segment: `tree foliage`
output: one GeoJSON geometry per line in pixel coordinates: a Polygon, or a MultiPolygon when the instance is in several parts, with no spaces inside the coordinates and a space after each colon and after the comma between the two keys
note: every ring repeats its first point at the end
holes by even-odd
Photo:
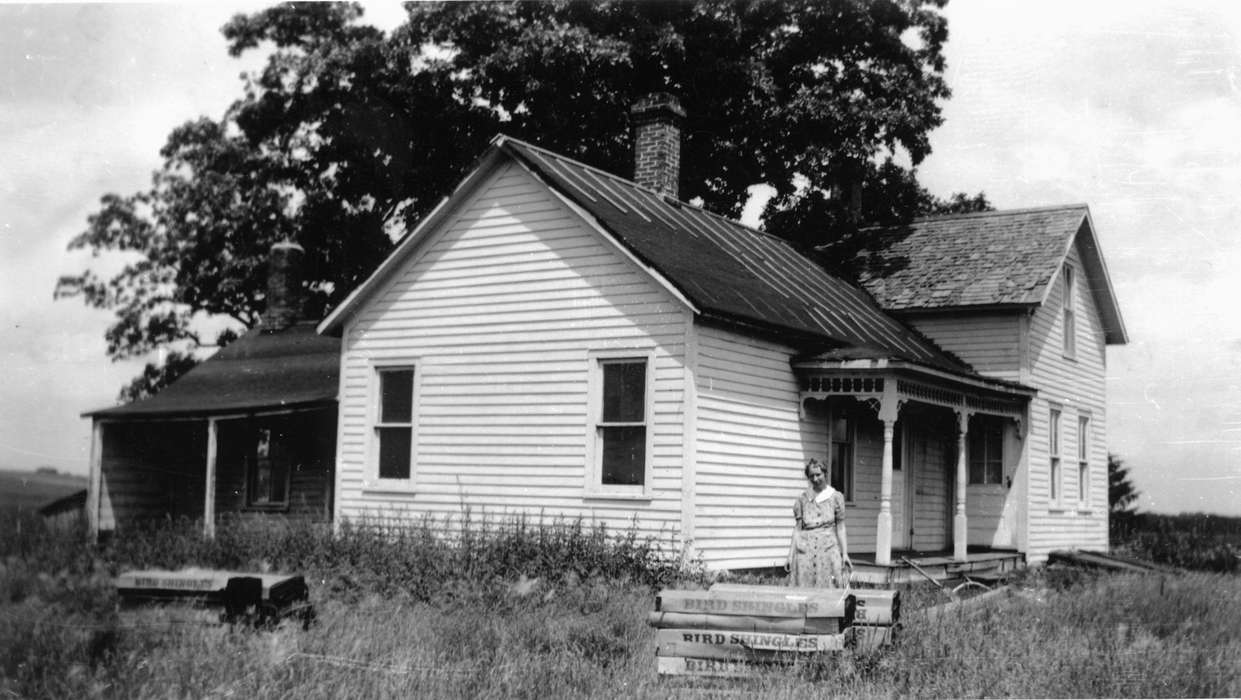
{"type": "Polygon", "coordinates": [[[353,289],[388,254],[391,236],[407,230],[453,188],[496,133],[504,132],[620,174],[632,172],[628,108],[638,97],[655,90],[677,94],[689,115],[683,133],[681,195],[723,215],[738,216],[755,183],[775,188],[764,214],[767,228],[809,249],[857,229],[853,192],[860,191],[861,221],[887,224],[921,212],[988,206],[982,195],[938,201],[917,184],[914,169],[930,152],[929,133],[941,123],[941,102],[949,97],[942,49],[948,33],[941,0],[808,0],[784,2],[701,1],[697,2],[583,2],[413,3],[406,24],[388,34],[360,23],[361,7],[349,4],[288,4],[232,19],[223,29],[233,56],[256,50],[270,51],[264,70],[246,77],[243,95],[219,119],[197,118],[172,131],[149,189],[127,196],[108,194],[70,248],[129,253],[134,260],[119,273],[105,278],[90,269],[63,279],[57,293],[117,312],[107,334],[110,357],[138,357],[158,347],[202,345],[193,327],[197,315],[226,315],[245,328],[257,324],[263,305],[266,252],[272,243],[289,237],[307,249],[308,315],[319,316],[353,289]]]}
{"type": "Polygon", "coordinates": [[[1135,502],[1140,493],[1133,484],[1130,477],[1129,470],[1119,456],[1109,453],[1108,458],[1108,500],[1110,513],[1114,516],[1121,514],[1131,514],[1136,512],[1135,502]]]}

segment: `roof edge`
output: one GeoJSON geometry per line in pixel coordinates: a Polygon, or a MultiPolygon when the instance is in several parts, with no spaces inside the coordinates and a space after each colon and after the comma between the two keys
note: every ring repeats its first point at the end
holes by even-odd
{"type": "Polygon", "coordinates": [[[468,173],[414,228],[399,239],[394,248],[377,268],[320,322],[317,328],[319,335],[340,336],[346,323],[377,287],[381,286],[405,258],[420,246],[424,238],[421,233],[431,230],[454,211],[456,207],[450,205],[459,201],[484,179],[485,175],[497,162],[501,154],[511,157],[502,147],[508,137],[501,133],[494,136],[488,147],[478,158],[468,173]]]}

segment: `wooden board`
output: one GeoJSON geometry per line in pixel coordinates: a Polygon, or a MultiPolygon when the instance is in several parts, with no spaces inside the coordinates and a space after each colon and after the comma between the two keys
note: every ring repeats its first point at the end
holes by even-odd
{"type": "Polygon", "coordinates": [[[894,624],[899,621],[900,610],[899,592],[891,590],[851,589],[846,591],[841,589],[804,588],[773,585],[761,585],[726,583],[716,583],[709,589],[712,594],[783,594],[789,596],[812,596],[819,595],[838,596],[846,594],[854,596],[855,602],[853,622],[857,624],[884,625],[894,624]]]}
{"type": "Polygon", "coordinates": [[[192,596],[224,591],[232,578],[256,578],[261,580],[264,596],[268,596],[272,588],[298,577],[281,574],[242,573],[199,568],[189,568],[175,571],[165,570],[144,570],[123,572],[115,579],[115,584],[120,594],[155,595],[175,596],[180,595],[192,596]]]}
{"type": "Polygon", "coordinates": [[[682,629],[659,629],[657,633],[657,655],[705,658],[739,658],[781,660],[790,660],[798,655],[843,650],[847,634],[821,635],[792,635],[773,633],[682,629]]]}
{"type": "Polygon", "coordinates": [[[839,634],[847,626],[842,618],[772,617],[748,615],[727,615],[704,613],[670,612],[657,611],[648,614],[648,624],[659,629],[688,629],[778,633],[796,635],[808,635],[839,634]]]}
{"type": "Polygon", "coordinates": [[[851,608],[850,592],[841,590],[815,589],[806,590],[776,589],[760,589],[756,588],[745,590],[721,590],[699,591],[663,590],[656,597],[656,610],[665,612],[774,617],[822,618],[846,618],[851,608]]]}
{"type": "Polygon", "coordinates": [[[769,662],[735,659],[711,659],[663,656],[657,658],[657,671],[661,675],[712,677],[732,677],[755,676],[773,673],[787,673],[787,665],[769,662]]]}

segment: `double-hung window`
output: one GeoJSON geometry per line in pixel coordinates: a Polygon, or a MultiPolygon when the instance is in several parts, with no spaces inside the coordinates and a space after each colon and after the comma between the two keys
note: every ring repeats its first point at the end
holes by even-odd
{"type": "Polygon", "coordinates": [[[412,476],[414,429],[414,385],[415,371],[413,367],[381,367],[376,369],[375,416],[374,429],[375,474],[379,481],[408,481],[412,476]]]}
{"type": "Polygon", "coordinates": [[[644,495],[649,487],[650,449],[649,398],[650,362],[648,357],[595,357],[593,361],[593,436],[592,477],[587,489],[596,492],[637,496],[644,495]]]}
{"type": "Polygon", "coordinates": [[[968,436],[968,475],[970,484],[1001,484],[1003,479],[1003,422],[995,416],[980,416],[973,417],[968,436]]]}
{"type": "Polygon", "coordinates": [[[1089,472],[1089,416],[1079,416],[1078,425],[1077,447],[1078,457],[1078,500],[1080,505],[1089,506],[1089,489],[1090,485],[1089,472]]]}
{"type": "Polygon", "coordinates": [[[1063,297],[1062,301],[1063,313],[1063,353],[1065,357],[1076,358],[1076,339],[1075,308],[1076,294],[1074,269],[1066,264],[1063,270],[1063,297]]]}
{"type": "Polygon", "coordinates": [[[1050,412],[1049,421],[1049,459],[1050,463],[1049,482],[1049,496],[1052,504],[1057,504],[1061,496],[1062,490],[1061,477],[1062,479],[1061,459],[1061,410],[1053,408],[1050,412]]]}

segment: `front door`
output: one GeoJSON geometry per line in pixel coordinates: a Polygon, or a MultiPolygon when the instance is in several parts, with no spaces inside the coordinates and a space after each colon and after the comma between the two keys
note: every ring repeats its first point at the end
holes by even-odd
{"type": "Polygon", "coordinates": [[[910,548],[921,551],[936,551],[946,549],[949,544],[947,519],[949,496],[948,490],[949,482],[947,465],[952,455],[947,448],[947,441],[936,433],[936,424],[926,420],[906,430],[905,464],[907,528],[910,548]]]}
{"type": "Polygon", "coordinates": [[[906,447],[908,441],[904,439],[907,421],[899,421],[894,431],[892,485],[892,549],[909,549],[910,545],[908,513],[913,512],[910,500],[912,489],[907,488],[906,447]]]}

